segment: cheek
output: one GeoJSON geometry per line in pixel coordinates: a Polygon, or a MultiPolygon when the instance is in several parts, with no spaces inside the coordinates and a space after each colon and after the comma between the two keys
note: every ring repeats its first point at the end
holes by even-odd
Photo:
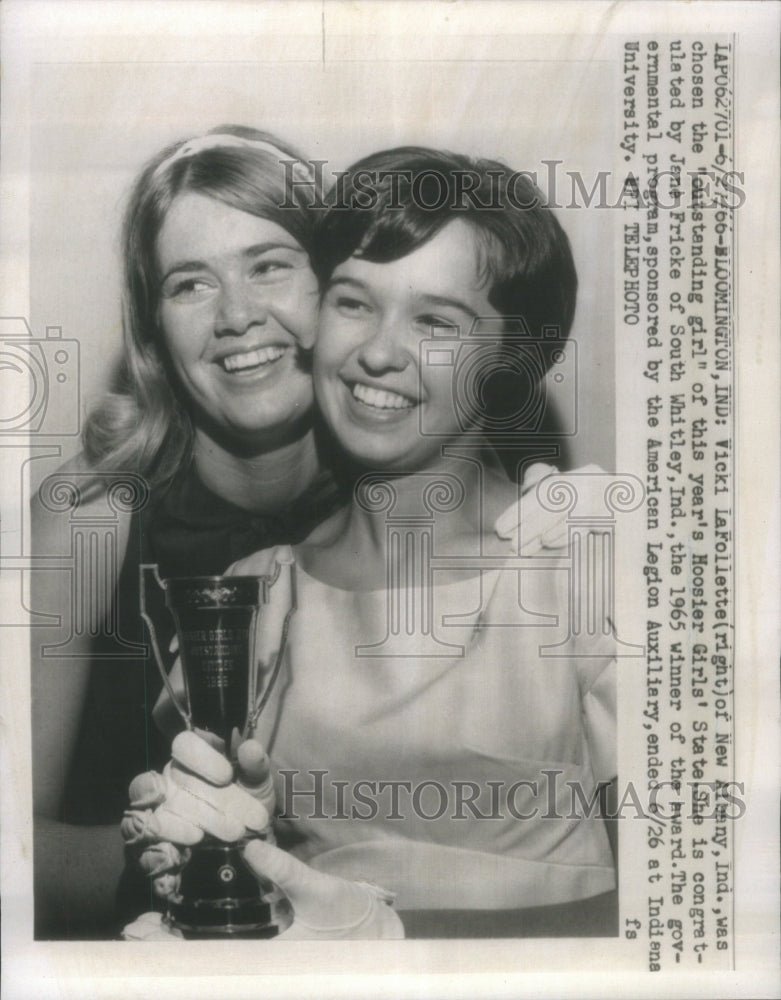
{"type": "Polygon", "coordinates": [[[430,408],[435,408],[444,414],[452,411],[452,404],[454,388],[453,368],[446,365],[423,370],[420,374],[421,387],[427,399],[430,408]]]}
{"type": "Polygon", "coordinates": [[[340,354],[333,352],[328,341],[322,342],[319,338],[315,346],[313,372],[313,380],[315,396],[320,409],[329,424],[334,425],[338,420],[342,405],[340,397],[340,391],[342,384],[338,374],[341,369],[343,360],[340,354]]]}
{"type": "Polygon", "coordinates": [[[332,415],[334,391],[334,369],[322,355],[318,356],[316,347],[315,361],[313,368],[313,382],[314,394],[320,408],[327,417],[332,415]]]}
{"type": "Polygon", "coordinates": [[[158,315],[158,325],[163,346],[167,352],[172,363],[177,368],[188,359],[188,346],[190,342],[185,326],[181,322],[180,317],[172,315],[170,311],[163,308],[158,315]]]}
{"type": "Polygon", "coordinates": [[[270,304],[271,310],[275,308],[284,326],[294,333],[301,344],[307,349],[312,349],[316,341],[319,309],[319,291],[315,280],[304,279],[292,283],[283,290],[281,288],[275,303],[270,304]]]}
{"type": "Polygon", "coordinates": [[[315,377],[324,378],[333,373],[340,367],[347,353],[347,348],[343,338],[339,337],[337,324],[321,314],[314,349],[314,367],[315,377]]]}
{"type": "Polygon", "coordinates": [[[201,353],[205,321],[201,310],[190,308],[185,309],[164,304],[159,308],[157,316],[160,334],[173,362],[190,360],[201,353]]]}

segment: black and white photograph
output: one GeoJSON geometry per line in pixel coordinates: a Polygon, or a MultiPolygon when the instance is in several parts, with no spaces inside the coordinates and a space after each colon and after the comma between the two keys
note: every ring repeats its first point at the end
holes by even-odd
{"type": "Polygon", "coordinates": [[[7,996],[207,996],[389,995],[776,996],[778,989],[778,90],[778,4],[325,2],[9,2],[3,13],[1,401],[3,701],[3,927],[7,996]]]}

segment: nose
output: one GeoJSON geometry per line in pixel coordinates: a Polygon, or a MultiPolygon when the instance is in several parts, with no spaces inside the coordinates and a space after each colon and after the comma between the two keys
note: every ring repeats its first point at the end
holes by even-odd
{"type": "Polygon", "coordinates": [[[267,318],[267,309],[255,296],[251,295],[242,282],[226,282],[221,288],[215,320],[215,331],[218,336],[241,336],[252,326],[265,323],[267,318]]]}
{"type": "Polygon", "coordinates": [[[384,320],[376,326],[371,335],[360,346],[358,352],[358,361],[368,373],[377,374],[388,371],[403,371],[410,362],[410,358],[404,345],[402,332],[396,323],[384,320]]]}

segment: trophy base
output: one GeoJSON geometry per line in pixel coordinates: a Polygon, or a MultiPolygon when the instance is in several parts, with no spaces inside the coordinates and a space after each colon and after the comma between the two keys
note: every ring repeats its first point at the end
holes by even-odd
{"type": "Polygon", "coordinates": [[[173,924],[188,939],[201,938],[259,939],[275,937],[289,927],[293,918],[292,907],[283,893],[273,882],[255,875],[243,859],[242,849],[246,843],[229,844],[208,838],[192,849],[192,857],[183,871],[179,898],[169,905],[169,916],[173,924]]]}

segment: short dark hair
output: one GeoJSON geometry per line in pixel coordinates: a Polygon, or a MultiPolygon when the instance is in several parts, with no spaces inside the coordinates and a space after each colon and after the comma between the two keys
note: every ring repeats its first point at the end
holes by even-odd
{"type": "MultiPolygon", "coordinates": [[[[422,147],[399,147],[367,156],[351,166],[339,179],[326,198],[327,208],[317,221],[313,247],[313,265],[322,284],[327,283],[335,267],[353,255],[375,263],[386,263],[404,257],[434,237],[449,222],[459,218],[475,229],[485,281],[490,284],[489,301],[504,318],[522,318],[533,340],[543,347],[546,328],[558,330],[558,344],[569,335],[574,315],[577,289],[577,276],[568,237],[528,174],[512,170],[501,163],[422,147]]],[[[548,367],[554,347],[544,355],[548,367]]]]}

